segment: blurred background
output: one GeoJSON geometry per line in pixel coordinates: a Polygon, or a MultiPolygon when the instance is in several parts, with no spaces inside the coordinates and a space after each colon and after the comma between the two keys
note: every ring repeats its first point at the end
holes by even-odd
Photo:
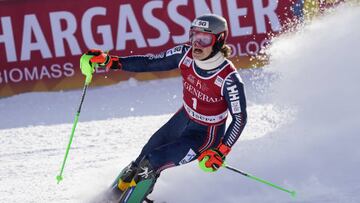
{"type": "MultiPolygon", "coordinates": [[[[267,63],[268,59],[263,50],[269,43],[272,37],[293,28],[295,23],[312,17],[345,1],[337,0],[290,0],[276,1],[258,0],[236,1],[209,0],[189,1],[180,0],[164,1],[136,1],[126,0],[122,1],[80,0],[76,1],[66,0],[59,1],[41,0],[3,0],[0,4],[0,76],[0,97],[6,97],[26,92],[41,91],[54,91],[81,88],[84,80],[79,70],[79,57],[89,49],[96,48],[108,51],[112,54],[122,56],[138,54],[156,54],[180,44],[187,43],[190,24],[195,17],[210,12],[224,16],[229,22],[229,33],[228,42],[233,51],[231,59],[237,68],[247,68],[260,67],[267,63]]],[[[94,77],[93,86],[109,85],[133,78],[140,80],[151,80],[179,76],[177,71],[161,73],[159,72],[138,74],[121,72],[108,74],[98,69],[99,76],[94,77]]]]}

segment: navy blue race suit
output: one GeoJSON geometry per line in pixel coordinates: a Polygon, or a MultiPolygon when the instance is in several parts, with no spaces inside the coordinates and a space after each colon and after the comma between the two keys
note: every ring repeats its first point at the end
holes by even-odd
{"type": "MultiPolygon", "coordinates": [[[[216,82],[221,90],[218,100],[222,100],[226,106],[226,113],[229,111],[232,117],[232,121],[226,131],[226,117],[222,117],[220,122],[207,123],[207,117],[203,118],[191,110],[186,104],[178,110],[167,123],[154,133],[144,147],[135,162],[137,165],[145,157],[149,160],[154,169],[159,173],[164,169],[193,161],[205,150],[218,146],[221,142],[226,145],[232,147],[238,139],[243,130],[247,120],[246,105],[246,100],[244,91],[244,87],[238,72],[233,68],[235,70],[223,78],[217,78],[216,82]]],[[[181,45],[156,55],[137,55],[125,57],[118,57],[124,71],[137,72],[167,71],[173,69],[180,68],[180,63],[193,67],[195,74],[199,80],[206,80],[224,69],[224,67],[230,65],[233,67],[232,63],[226,59],[219,67],[209,70],[200,69],[192,59],[186,55],[191,51],[192,47],[188,45],[181,45]]],[[[198,98],[210,100],[207,96],[191,87],[189,88],[198,98]]],[[[208,104],[208,110],[211,110],[212,106],[208,104]]],[[[214,117],[209,116],[210,120],[214,117]]],[[[183,74],[183,80],[185,79],[183,74]]]]}

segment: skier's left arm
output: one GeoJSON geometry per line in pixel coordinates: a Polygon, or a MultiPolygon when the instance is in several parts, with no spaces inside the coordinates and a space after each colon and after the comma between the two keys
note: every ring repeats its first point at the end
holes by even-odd
{"type": "Polygon", "coordinates": [[[228,105],[229,111],[232,117],[232,121],[227,129],[222,141],[222,145],[223,144],[230,148],[234,145],[240,136],[247,122],[246,99],[245,95],[244,86],[239,74],[235,72],[228,77],[224,83],[223,90],[223,95],[228,105]]]}
{"type": "Polygon", "coordinates": [[[219,145],[215,148],[204,151],[198,158],[200,162],[200,166],[204,171],[209,172],[215,171],[222,166],[226,156],[230,153],[232,147],[240,136],[246,124],[247,120],[246,103],[246,99],[244,90],[244,86],[241,79],[239,74],[236,72],[232,72],[226,79],[223,84],[222,93],[228,105],[228,108],[232,117],[232,121],[227,129],[225,134],[219,145]]]}

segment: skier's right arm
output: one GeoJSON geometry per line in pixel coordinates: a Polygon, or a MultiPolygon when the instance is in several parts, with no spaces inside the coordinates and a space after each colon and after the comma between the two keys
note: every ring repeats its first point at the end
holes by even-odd
{"type": "Polygon", "coordinates": [[[183,57],[187,52],[191,46],[185,45],[180,45],[171,49],[164,51],[159,54],[153,55],[138,55],[123,57],[119,57],[119,60],[122,65],[121,69],[126,71],[135,72],[144,72],[161,71],[165,71],[177,68],[180,62],[183,57]]]}
{"type": "Polygon", "coordinates": [[[119,69],[132,72],[144,72],[161,71],[165,71],[177,68],[179,63],[188,50],[189,50],[190,46],[186,45],[180,45],[173,48],[155,55],[138,55],[123,57],[119,57],[106,54],[100,50],[94,50],[102,52],[95,58],[91,58],[91,62],[96,63],[102,67],[106,67],[107,70],[112,69],[119,69]]]}

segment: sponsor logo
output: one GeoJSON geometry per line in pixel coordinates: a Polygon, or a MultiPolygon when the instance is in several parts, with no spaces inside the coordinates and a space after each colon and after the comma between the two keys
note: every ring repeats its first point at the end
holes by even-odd
{"type": "MultiPolygon", "coordinates": [[[[183,85],[184,89],[185,89],[192,95],[193,95],[197,98],[203,101],[210,103],[217,103],[223,100],[223,98],[221,97],[212,97],[204,93],[186,81],[184,81],[183,85]]],[[[208,87],[203,87],[206,88],[208,87]]]]}
{"type": "Polygon", "coordinates": [[[196,80],[195,76],[194,76],[190,74],[191,75],[188,75],[187,79],[190,83],[195,84],[195,80],[196,80]]]}
{"type": "Polygon", "coordinates": [[[159,53],[161,54],[148,54],[150,60],[159,59],[164,58],[164,53],[159,53]]]}
{"type": "Polygon", "coordinates": [[[178,54],[182,53],[182,50],[183,46],[181,45],[182,46],[178,46],[173,48],[166,51],[166,57],[176,54],[178,54]]]}
{"type": "Polygon", "coordinates": [[[241,112],[240,101],[239,102],[240,97],[239,96],[239,92],[236,85],[232,85],[234,86],[227,87],[228,92],[229,94],[229,98],[231,102],[231,108],[233,113],[239,113],[241,112]]]}
{"type": "Polygon", "coordinates": [[[230,101],[234,101],[239,100],[239,93],[236,85],[232,85],[234,86],[227,87],[228,93],[229,93],[230,101]]]}
{"type": "Polygon", "coordinates": [[[203,82],[195,77],[194,75],[190,74],[187,77],[187,81],[188,81],[195,86],[197,86],[195,87],[199,90],[205,91],[203,92],[209,91],[209,88],[206,83],[203,82]]]}
{"type": "Polygon", "coordinates": [[[210,74],[213,74],[217,72],[221,69],[221,67],[219,68],[214,69],[216,70],[206,71],[210,74]]]}
{"type": "Polygon", "coordinates": [[[224,112],[218,115],[211,116],[207,116],[199,113],[190,108],[185,102],[184,105],[185,109],[189,116],[197,120],[207,123],[217,123],[224,120],[227,116],[228,111],[227,110],[224,112]]]}
{"type": "Polygon", "coordinates": [[[183,159],[179,162],[180,165],[183,164],[189,163],[191,161],[196,157],[196,153],[190,148],[190,149],[183,159]]]}
{"type": "Polygon", "coordinates": [[[208,21],[198,20],[193,20],[195,21],[191,24],[194,26],[204,28],[209,28],[209,22],[208,21]]]}
{"type": "Polygon", "coordinates": [[[238,101],[232,101],[231,104],[232,112],[235,113],[241,113],[241,111],[240,102],[238,101]]]}
{"type": "Polygon", "coordinates": [[[222,78],[219,76],[217,76],[217,77],[214,83],[216,83],[214,84],[220,87],[222,87],[223,82],[223,78],[222,78]]]}
{"type": "Polygon", "coordinates": [[[186,57],[183,62],[184,65],[188,67],[190,67],[190,65],[191,65],[193,60],[190,58],[186,56],[186,57]]]}
{"type": "Polygon", "coordinates": [[[20,83],[24,81],[36,81],[46,79],[57,79],[63,77],[71,77],[75,75],[74,65],[69,62],[62,64],[42,65],[30,67],[18,68],[13,68],[8,70],[4,69],[5,70],[0,70],[0,84],[16,83],[20,83]]]}
{"type": "Polygon", "coordinates": [[[207,92],[209,89],[206,84],[207,83],[202,82],[201,80],[197,80],[196,83],[196,88],[197,88],[205,92],[207,92]]]}

